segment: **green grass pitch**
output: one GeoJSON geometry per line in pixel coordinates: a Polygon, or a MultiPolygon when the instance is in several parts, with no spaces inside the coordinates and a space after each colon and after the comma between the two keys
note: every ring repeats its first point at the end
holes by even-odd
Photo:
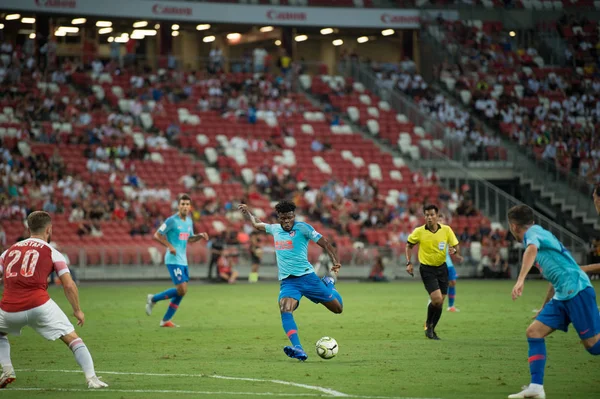
{"type": "MultiPolygon", "coordinates": [[[[175,329],[160,329],[158,324],[166,308],[167,302],[158,303],[150,318],[144,312],[146,294],[169,288],[170,282],[80,286],[81,305],[86,315],[86,325],[77,329],[92,353],[98,373],[111,387],[105,391],[87,391],[82,374],[63,371],[79,369],[71,353],[61,342],[47,342],[28,328],[21,337],[11,337],[12,360],[17,372],[17,381],[0,394],[2,398],[156,398],[175,397],[218,398],[289,398],[350,396],[359,397],[467,399],[472,398],[504,398],[529,382],[525,330],[546,292],[547,283],[539,281],[528,281],[522,298],[513,303],[510,297],[512,281],[458,281],[456,304],[461,313],[444,313],[437,330],[443,341],[428,341],[423,334],[427,297],[420,280],[407,282],[384,284],[338,282],[338,288],[344,299],[345,312],[338,316],[304,298],[295,314],[301,340],[309,355],[308,361],[303,363],[287,358],[281,348],[289,343],[282,330],[277,302],[278,284],[272,282],[237,286],[192,284],[174,319],[182,327],[175,329]],[[341,346],[338,356],[331,360],[322,360],[314,352],[314,343],[322,336],[333,336],[341,346]],[[270,379],[298,384],[274,383],[270,379]],[[219,376],[251,379],[223,379],[219,376]]],[[[548,359],[545,385],[547,398],[600,398],[600,358],[589,355],[580,344],[573,330],[567,334],[557,332],[547,339],[548,359]]],[[[70,309],[61,289],[53,287],[49,292],[64,310],[70,309]]]]}

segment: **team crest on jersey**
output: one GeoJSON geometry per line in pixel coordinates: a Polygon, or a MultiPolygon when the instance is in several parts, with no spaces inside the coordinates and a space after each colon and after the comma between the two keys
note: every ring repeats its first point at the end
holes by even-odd
{"type": "Polygon", "coordinates": [[[296,233],[296,232],[292,230],[292,231],[289,232],[289,235],[292,237],[294,237],[296,233]]]}

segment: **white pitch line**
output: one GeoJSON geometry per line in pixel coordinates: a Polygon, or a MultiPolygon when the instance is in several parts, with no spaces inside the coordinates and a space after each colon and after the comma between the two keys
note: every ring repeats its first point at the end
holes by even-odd
{"type": "Polygon", "coordinates": [[[233,395],[256,396],[291,397],[333,397],[329,395],[326,396],[315,393],[302,393],[298,394],[265,392],[236,392],[214,391],[173,390],[154,390],[132,389],[82,389],[60,388],[6,388],[5,392],[16,391],[33,391],[56,392],[85,392],[89,394],[105,392],[124,393],[156,393],[179,394],[212,395],[233,395]]]}
{"type": "MultiPolygon", "coordinates": [[[[233,380],[257,382],[266,382],[302,388],[321,392],[329,396],[338,397],[348,397],[351,396],[332,389],[322,387],[279,380],[272,380],[252,378],[223,376],[218,375],[196,374],[180,374],[158,373],[123,372],[105,371],[97,371],[97,374],[129,375],[152,376],[175,377],[204,377],[229,380],[233,380]]],[[[77,373],[82,373],[82,370],[44,370],[24,369],[18,371],[50,372],[77,373]]]]}
{"type": "MultiPolygon", "coordinates": [[[[279,380],[260,379],[245,377],[236,377],[202,374],[161,373],[128,372],[106,371],[97,371],[97,374],[122,375],[150,376],[169,377],[198,377],[255,382],[265,382],[285,385],[319,391],[324,394],[299,394],[277,393],[266,392],[264,393],[240,392],[216,392],[176,390],[140,390],[104,389],[93,390],[87,389],[45,388],[10,388],[6,390],[39,391],[87,392],[104,392],[141,393],[170,393],[193,394],[203,394],[207,395],[212,394],[249,395],[281,396],[284,397],[295,396],[318,397],[343,397],[361,399],[442,399],[440,398],[404,397],[386,396],[371,396],[347,394],[327,388],[279,380]]],[[[70,373],[84,373],[80,370],[33,369],[18,369],[17,372],[47,372],[70,373]]]]}
{"type": "Polygon", "coordinates": [[[251,378],[233,377],[214,375],[210,375],[209,377],[218,379],[233,380],[245,381],[260,382],[267,382],[303,388],[311,390],[315,390],[326,394],[335,397],[347,397],[351,396],[332,389],[309,385],[291,382],[279,380],[271,380],[251,378]]]}

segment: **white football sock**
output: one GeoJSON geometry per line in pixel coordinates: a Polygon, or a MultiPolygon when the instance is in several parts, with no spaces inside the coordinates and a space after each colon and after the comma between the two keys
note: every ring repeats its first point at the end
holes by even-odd
{"type": "Polygon", "coordinates": [[[10,356],[10,343],[5,335],[0,335],[0,364],[4,371],[9,370],[13,368],[10,356]]]}
{"type": "Polygon", "coordinates": [[[72,351],[74,355],[75,359],[80,366],[84,373],[87,379],[95,376],[95,371],[93,361],[90,353],[87,347],[83,342],[81,338],[77,338],[70,343],[69,347],[72,351]]]}

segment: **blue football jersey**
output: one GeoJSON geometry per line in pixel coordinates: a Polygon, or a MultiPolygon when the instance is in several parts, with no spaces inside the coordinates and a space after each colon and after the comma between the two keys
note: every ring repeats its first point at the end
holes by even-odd
{"type": "Polygon", "coordinates": [[[564,301],[572,298],[588,287],[592,287],[589,277],[581,269],[570,253],[556,237],[550,232],[538,225],[532,225],[525,234],[523,242],[524,246],[534,245],[538,250],[536,261],[536,265],[542,274],[553,286],[555,290],[555,294],[554,299],[564,301]]]}
{"type": "Polygon", "coordinates": [[[295,222],[292,230],[288,232],[283,229],[280,224],[266,224],[266,233],[273,235],[274,239],[278,269],[278,275],[279,281],[289,276],[300,276],[314,272],[314,269],[308,260],[308,245],[311,240],[315,242],[319,241],[322,235],[316,231],[313,227],[306,223],[302,222],[295,222]]]}
{"type": "Polygon", "coordinates": [[[446,258],[446,263],[447,267],[454,267],[454,265],[451,256],[449,252],[449,248],[447,245],[446,258]]]}
{"type": "Polygon", "coordinates": [[[186,252],[188,239],[194,235],[192,218],[189,216],[183,221],[179,216],[179,214],[175,214],[165,220],[165,222],[159,227],[158,232],[166,237],[167,241],[176,249],[176,255],[171,254],[167,249],[165,256],[165,264],[184,265],[188,265],[186,252]]]}

